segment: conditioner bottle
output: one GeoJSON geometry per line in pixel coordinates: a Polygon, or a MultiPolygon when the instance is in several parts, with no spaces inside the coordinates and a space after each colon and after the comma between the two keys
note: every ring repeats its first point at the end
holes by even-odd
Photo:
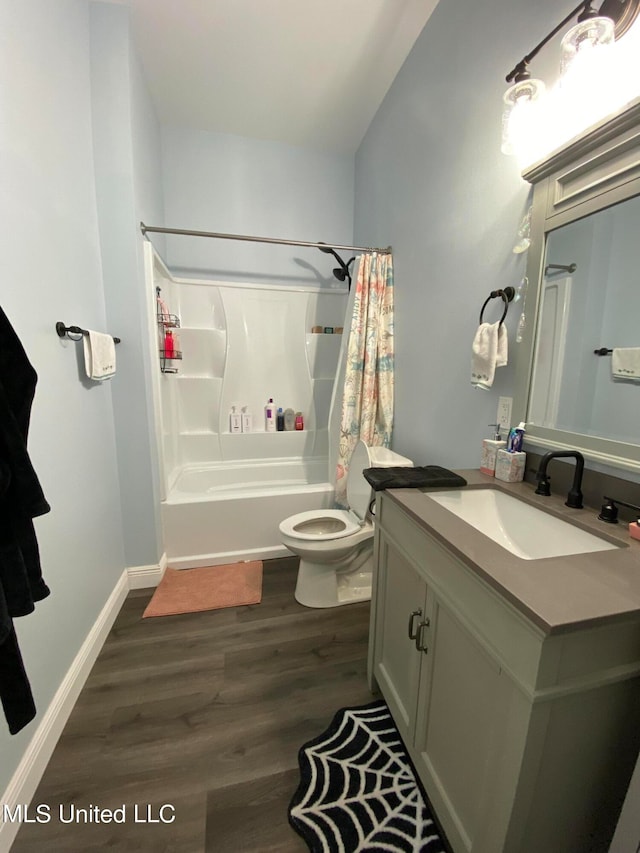
{"type": "Polygon", "coordinates": [[[265,407],[265,432],[276,432],[276,410],[273,398],[269,398],[269,400],[265,407]]]}

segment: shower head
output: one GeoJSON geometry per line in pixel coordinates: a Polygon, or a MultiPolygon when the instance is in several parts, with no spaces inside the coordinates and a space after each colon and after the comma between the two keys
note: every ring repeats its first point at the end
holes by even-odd
{"type": "Polygon", "coordinates": [[[333,255],[340,265],[341,268],[346,268],[346,266],[341,258],[333,248],[322,245],[318,245],[319,250],[324,253],[333,255]]]}
{"type": "Polygon", "coordinates": [[[352,281],[349,268],[355,259],[354,255],[346,264],[342,263],[341,267],[333,269],[333,274],[338,280],[343,281],[348,278],[350,287],[352,281]]]}
{"type": "Polygon", "coordinates": [[[338,262],[340,266],[333,269],[333,273],[337,280],[344,282],[348,278],[349,287],[350,289],[352,281],[349,269],[350,264],[355,260],[355,255],[346,264],[333,248],[319,244],[318,247],[321,252],[333,255],[338,262]]]}

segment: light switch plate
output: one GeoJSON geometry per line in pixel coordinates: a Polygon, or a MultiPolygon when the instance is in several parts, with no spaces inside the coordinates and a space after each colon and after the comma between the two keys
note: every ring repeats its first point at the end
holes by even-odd
{"type": "Polygon", "coordinates": [[[511,420],[513,397],[499,397],[496,420],[497,422],[503,430],[508,430],[511,426],[511,420]]]}

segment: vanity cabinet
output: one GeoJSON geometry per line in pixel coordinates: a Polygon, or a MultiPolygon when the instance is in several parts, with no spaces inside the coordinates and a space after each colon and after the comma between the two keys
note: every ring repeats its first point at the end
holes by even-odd
{"type": "Polygon", "coordinates": [[[455,853],[587,853],[607,850],[640,744],[640,622],[634,619],[549,633],[528,618],[401,507],[390,494],[378,496],[369,670],[371,688],[380,690],[392,714],[437,817],[455,853]]]}

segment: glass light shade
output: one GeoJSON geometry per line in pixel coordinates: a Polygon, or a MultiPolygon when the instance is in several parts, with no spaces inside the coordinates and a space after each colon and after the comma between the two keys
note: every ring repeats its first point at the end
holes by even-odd
{"type": "Polygon", "coordinates": [[[542,81],[535,79],[527,79],[516,83],[507,90],[503,97],[502,140],[501,150],[505,155],[518,154],[527,143],[527,139],[533,130],[533,122],[537,104],[544,94],[545,86],[542,81]]]}
{"type": "Polygon", "coordinates": [[[561,45],[561,73],[565,75],[578,56],[594,49],[608,46],[613,44],[615,39],[615,27],[613,21],[609,18],[601,16],[587,19],[577,24],[564,35],[561,45]]]}

